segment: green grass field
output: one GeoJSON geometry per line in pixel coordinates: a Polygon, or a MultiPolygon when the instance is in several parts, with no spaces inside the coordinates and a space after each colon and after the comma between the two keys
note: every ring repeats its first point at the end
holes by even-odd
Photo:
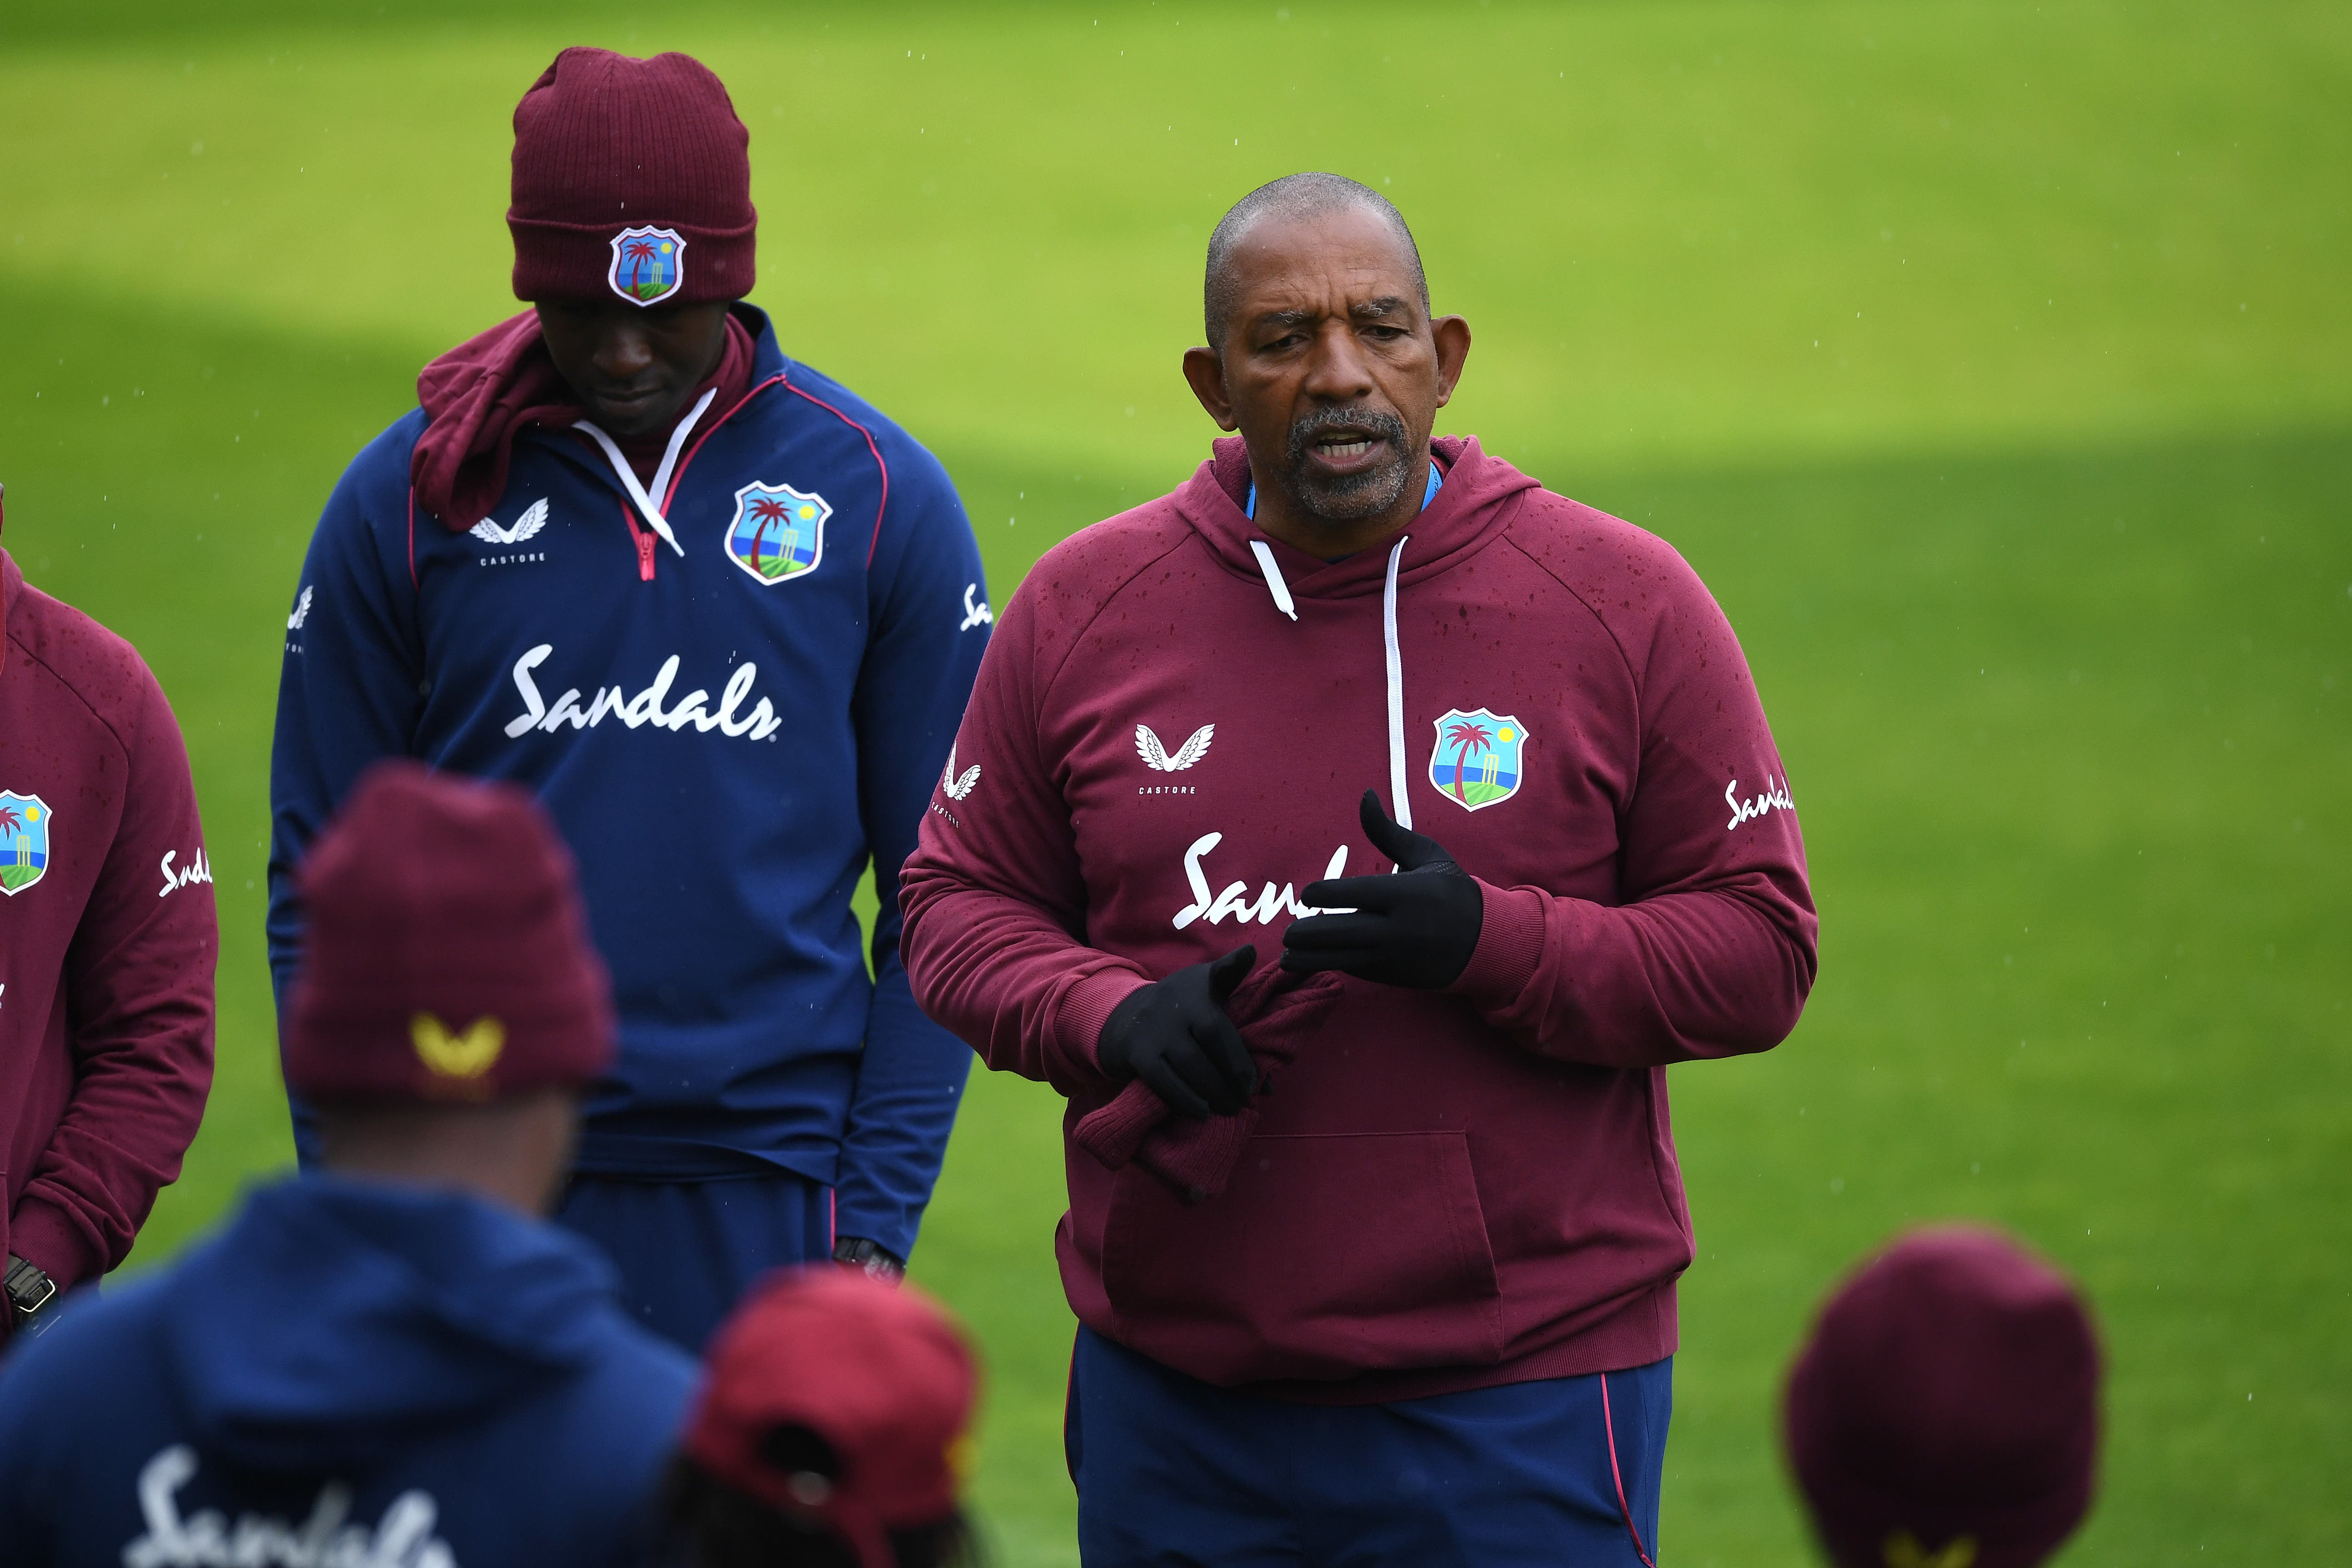
{"type": "MultiPolygon", "coordinates": [[[[1388,190],[1417,226],[1438,298],[1477,331],[1463,393],[1443,418],[1559,488],[1661,532],[1705,574],[1742,633],[1792,774],[1822,916],[1822,977],[1801,1028],[1775,1053],[1672,1075],[1700,1255],[1687,1281],[1663,1542],[1667,1564],[1783,1568],[1811,1561],[1772,1437],[1778,1380],[1814,1302],[1850,1261],[1907,1221],[1969,1215],[2007,1224],[2076,1273],[2095,1297],[2111,1359],[2105,1492],[2069,1565],[2352,1562],[2352,10],[2326,4],[1664,3],[843,7],[434,4],[352,10],[233,0],[205,7],[0,3],[0,456],[9,547],[30,578],[131,635],[154,664],[189,733],[224,916],[219,1077],[206,1126],[133,1264],[161,1260],[288,1154],[261,938],[268,735],[282,628],[315,513],[351,453],[408,405],[422,361],[511,309],[503,214],[511,104],[562,43],[694,50],[726,76],[751,130],[763,237],[760,290],[791,350],[870,394],[940,452],[968,499],[1000,600],[1051,541],[1181,480],[1213,434],[1176,372],[1197,335],[1201,246],[1225,204],[1266,177],[1328,166],[1388,190]]],[[[1070,1328],[1049,1257],[1060,1197],[1055,1100],[1037,1085],[976,1079],[915,1269],[980,1333],[992,1373],[978,1494],[1006,1563],[1074,1563],[1057,1429],[1070,1328]]]]}

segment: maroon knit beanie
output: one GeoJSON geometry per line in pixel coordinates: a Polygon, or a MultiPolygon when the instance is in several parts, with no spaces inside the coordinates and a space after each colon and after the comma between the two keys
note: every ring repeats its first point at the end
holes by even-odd
{"type": "Polygon", "coordinates": [[[2032,1568],[2056,1551],[2085,1515],[2094,1490],[2099,1429],[2100,1350],[2086,1310],[2067,1280],[1997,1232],[1967,1226],[1914,1231],[1861,1269],[1827,1302],[1789,1378],[1784,1427],[1790,1456],[1823,1544],[1839,1568],[2032,1568]]]}
{"type": "Polygon", "coordinates": [[[526,301],[600,299],[614,294],[641,305],[730,301],[747,296],[753,285],[756,214],[750,196],[748,136],[719,78],[697,60],[677,52],[640,60],[595,47],[567,47],[526,93],[516,109],[509,225],[515,246],[514,293],[526,301]]]}
{"type": "Polygon", "coordinates": [[[589,939],[571,857],[536,801],[520,787],[436,774],[413,760],[378,762],[361,777],[339,818],[319,838],[299,873],[308,924],[303,967],[293,992],[283,1059],[288,1087],[304,1097],[478,1102],[550,1086],[585,1085],[611,1064],[615,1028],[606,973],[589,939]]]}

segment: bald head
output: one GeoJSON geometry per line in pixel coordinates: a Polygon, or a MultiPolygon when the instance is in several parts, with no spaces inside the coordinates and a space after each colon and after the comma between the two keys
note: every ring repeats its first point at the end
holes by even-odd
{"type": "Polygon", "coordinates": [[[1394,233],[1424,316],[1429,313],[1430,297],[1419,252],[1407,224],[1393,204],[1377,191],[1354,180],[1328,172],[1308,172],[1286,176],[1258,187],[1237,202],[1220,221],[1208,244],[1204,280],[1204,326],[1211,347],[1222,348],[1235,301],[1233,262],[1235,251],[1251,228],[1264,220],[1304,221],[1345,209],[1370,212],[1394,233]]]}

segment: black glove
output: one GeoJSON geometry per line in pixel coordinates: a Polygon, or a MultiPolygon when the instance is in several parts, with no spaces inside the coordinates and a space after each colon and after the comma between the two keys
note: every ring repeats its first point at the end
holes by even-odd
{"type": "Polygon", "coordinates": [[[897,1283],[904,1275],[906,1263],[893,1253],[870,1239],[844,1236],[837,1238],[832,1258],[838,1265],[887,1283],[897,1283]]]}
{"type": "Polygon", "coordinates": [[[1427,990],[1444,989],[1461,975],[1475,947],[1484,920],[1481,886],[1437,842],[1389,819],[1375,791],[1367,789],[1360,805],[1362,828],[1375,848],[1396,862],[1398,874],[1319,880],[1303,890],[1302,902],[1319,909],[1347,909],[1351,913],[1317,915],[1294,922],[1285,933],[1284,967],[1303,974],[1333,969],[1375,983],[1427,990]]]}
{"type": "Polygon", "coordinates": [[[1114,1081],[1141,1080],[1172,1111],[1196,1120],[1238,1113],[1257,1085],[1258,1069],[1223,1006],[1255,962],[1255,948],[1244,945],[1212,962],[1188,967],[1131,993],[1118,1004],[1106,1022],[1097,1044],[1097,1063],[1114,1081]]]}

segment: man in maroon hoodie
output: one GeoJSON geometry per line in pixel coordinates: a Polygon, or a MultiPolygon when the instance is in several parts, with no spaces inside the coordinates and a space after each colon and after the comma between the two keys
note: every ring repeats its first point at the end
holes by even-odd
{"type": "Polygon", "coordinates": [[[15,560],[0,549],[0,1241],[6,1254],[0,1340],[40,1322],[57,1294],[107,1273],[124,1259],[160,1188],[176,1177],[205,1107],[212,1073],[216,925],[211,877],[184,745],[163,694],[134,649],[88,617],[26,584],[15,560]]]}
{"type": "Polygon", "coordinates": [[[1175,494],[1082,531],[1046,555],[1002,620],[903,885],[905,957],[919,1001],[996,1067],[1050,1082],[1070,1098],[1060,1271],[1080,1326],[1066,1432],[1087,1563],[1633,1563],[1652,1556],[1676,1331],[1675,1284],[1694,1251],[1666,1113],[1666,1064],[1769,1049],[1792,1029],[1814,975],[1816,927],[1790,789],[1739,645],[1705,587],[1664,541],[1542,488],[1466,438],[1430,439],[1470,347],[1460,318],[1432,318],[1417,249],[1392,206],[1353,181],[1313,173],[1274,183],[1238,204],[1210,242],[1204,346],[1185,355],[1187,380],[1230,440],[1175,494]],[[1252,967],[1278,936],[1283,962],[1252,967]]]}

